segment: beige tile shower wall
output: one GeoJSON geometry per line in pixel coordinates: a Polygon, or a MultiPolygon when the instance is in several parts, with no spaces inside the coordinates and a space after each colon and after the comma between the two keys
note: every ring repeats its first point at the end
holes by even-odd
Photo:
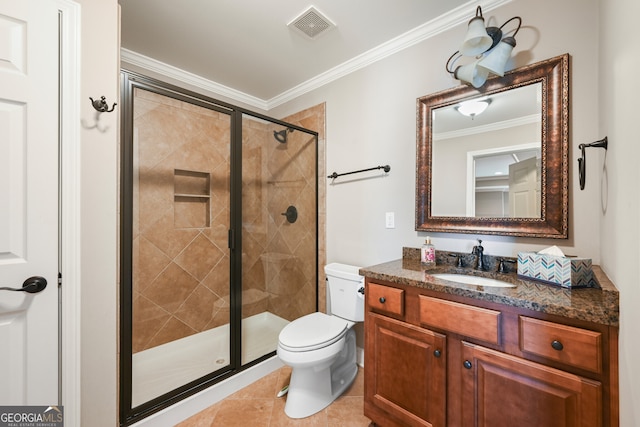
{"type": "Polygon", "coordinates": [[[242,319],[268,310],[268,295],[266,291],[264,271],[260,256],[266,250],[268,218],[266,210],[267,193],[265,167],[265,145],[269,143],[269,126],[263,122],[244,116],[242,134],[242,277],[243,284],[242,305],[242,319]]]}
{"type": "Polygon", "coordinates": [[[315,310],[315,279],[316,222],[315,159],[315,138],[305,133],[295,131],[287,134],[287,143],[282,144],[275,139],[273,132],[282,130],[282,126],[268,124],[245,117],[243,121],[243,252],[242,256],[243,274],[243,318],[267,310],[290,321],[315,310]],[[282,214],[290,205],[298,209],[298,218],[295,223],[289,223],[282,214]],[[244,300],[252,300],[253,304],[244,304],[244,300]]]}
{"type": "Polygon", "coordinates": [[[187,336],[228,322],[228,306],[229,260],[227,233],[229,226],[229,158],[230,120],[229,116],[136,88],[134,107],[134,176],[133,272],[133,352],[139,351],[187,336]]]}
{"type": "Polygon", "coordinates": [[[315,311],[316,279],[315,262],[316,233],[315,226],[316,222],[315,157],[315,139],[312,135],[295,131],[288,134],[288,142],[284,145],[272,139],[273,143],[269,145],[269,156],[267,165],[268,181],[268,195],[269,229],[267,250],[265,255],[269,260],[270,271],[267,282],[267,291],[270,295],[269,304],[270,311],[288,320],[292,320],[301,316],[315,311]],[[298,217],[294,223],[289,223],[283,214],[290,205],[297,209],[298,217]]]}
{"type": "MultiPolygon", "coordinates": [[[[134,186],[134,264],[133,351],[137,352],[229,322],[229,255],[227,247],[227,231],[229,227],[229,116],[139,89],[135,93],[135,155],[137,181],[134,186]],[[210,177],[209,225],[202,224],[203,203],[175,196],[177,186],[184,192],[202,195],[201,187],[204,173],[210,177]],[[195,179],[185,172],[174,174],[176,170],[197,172],[195,179]]],[[[301,132],[288,133],[289,144],[280,144],[273,138],[274,125],[246,119],[243,124],[243,318],[266,310],[290,320],[315,311],[315,276],[319,277],[320,310],[324,310],[324,202],[319,203],[319,270],[314,270],[316,209],[315,180],[315,148],[313,138],[301,132]],[[290,204],[297,207],[299,215],[297,222],[290,225],[282,214],[290,204]]],[[[319,132],[319,200],[324,201],[324,104],[289,117],[287,121],[319,132]]]]}
{"type": "MultiPolygon", "coordinates": [[[[318,186],[317,202],[318,210],[317,214],[318,228],[318,271],[314,273],[318,276],[318,296],[319,310],[324,312],[326,305],[326,289],[324,269],[326,262],[326,240],[325,236],[326,222],[326,211],[325,207],[326,191],[325,143],[325,104],[323,103],[283,118],[284,121],[318,132],[318,153],[317,164],[318,186]]],[[[306,299],[314,294],[310,288],[316,284],[307,282],[304,295],[300,300],[305,302],[300,311],[301,315],[315,311],[314,303],[306,299]]],[[[308,156],[315,156],[315,152],[309,151],[304,157],[302,168],[306,170],[306,178],[309,183],[313,177],[307,173],[312,173],[315,159],[311,160],[308,156]]],[[[302,206],[306,212],[311,212],[311,204],[316,200],[310,201],[310,192],[304,196],[302,206]]],[[[312,262],[314,254],[304,257],[312,262]]],[[[312,227],[311,222],[304,224],[308,230],[312,227]]],[[[305,274],[310,275],[307,265],[305,274]]]]}

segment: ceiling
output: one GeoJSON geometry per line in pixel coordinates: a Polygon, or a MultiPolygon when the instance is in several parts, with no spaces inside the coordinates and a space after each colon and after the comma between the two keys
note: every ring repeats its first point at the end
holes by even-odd
{"type": "MultiPolygon", "coordinates": [[[[119,0],[121,7],[121,41],[123,61],[131,63],[151,63],[210,82],[234,95],[255,101],[250,103],[267,108],[285,100],[288,95],[295,96],[409,46],[449,27],[469,20],[474,14],[478,1],[458,0],[315,0],[311,3],[287,0],[119,0]],[[336,25],[312,40],[286,25],[307,10],[311,6],[336,25]]],[[[487,11],[504,0],[482,1],[483,11],[487,11]]]]}

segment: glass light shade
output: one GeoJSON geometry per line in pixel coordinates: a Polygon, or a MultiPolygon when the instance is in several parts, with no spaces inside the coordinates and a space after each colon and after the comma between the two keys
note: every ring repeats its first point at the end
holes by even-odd
{"type": "Polygon", "coordinates": [[[492,46],[493,41],[487,32],[484,23],[484,19],[481,17],[474,17],[469,22],[467,33],[460,49],[460,53],[466,56],[474,56],[483,53],[492,46]]]}
{"type": "Polygon", "coordinates": [[[486,70],[491,73],[501,76],[504,76],[506,64],[509,59],[516,44],[514,37],[505,37],[501,42],[478,62],[478,67],[486,70]]]}
{"type": "Polygon", "coordinates": [[[481,87],[485,83],[489,73],[487,69],[478,67],[479,59],[469,64],[462,66],[457,67],[454,73],[454,77],[459,80],[472,85],[473,87],[477,88],[481,87]]]}
{"type": "Polygon", "coordinates": [[[457,111],[464,115],[472,118],[484,112],[489,105],[490,101],[486,99],[482,100],[470,100],[461,102],[456,108],[457,111]]]}

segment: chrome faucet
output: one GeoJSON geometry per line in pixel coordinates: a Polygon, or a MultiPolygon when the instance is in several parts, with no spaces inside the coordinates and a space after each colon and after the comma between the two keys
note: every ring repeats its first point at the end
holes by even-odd
{"type": "Polygon", "coordinates": [[[477,256],[477,260],[476,267],[474,267],[478,270],[483,270],[485,269],[485,265],[483,255],[484,257],[484,249],[482,245],[481,246],[482,242],[483,241],[478,239],[478,245],[474,246],[471,253],[477,256]]]}

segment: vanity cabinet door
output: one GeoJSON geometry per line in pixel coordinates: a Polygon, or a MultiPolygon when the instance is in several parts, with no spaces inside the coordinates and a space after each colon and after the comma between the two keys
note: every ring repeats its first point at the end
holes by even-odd
{"type": "Polygon", "coordinates": [[[462,404],[463,412],[463,427],[485,427],[598,427],[602,426],[602,387],[601,383],[559,370],[465,342],[463,346],[463,359],[461,363],[463,382],[462,404]]]}
{"type": "Polygon", "coordinates": [[[444,427],[446,410],[446,336],[390,318],[369,312],[366,319],[365,364],[365,415],[381,425],[422,426],[444,427]]]}

